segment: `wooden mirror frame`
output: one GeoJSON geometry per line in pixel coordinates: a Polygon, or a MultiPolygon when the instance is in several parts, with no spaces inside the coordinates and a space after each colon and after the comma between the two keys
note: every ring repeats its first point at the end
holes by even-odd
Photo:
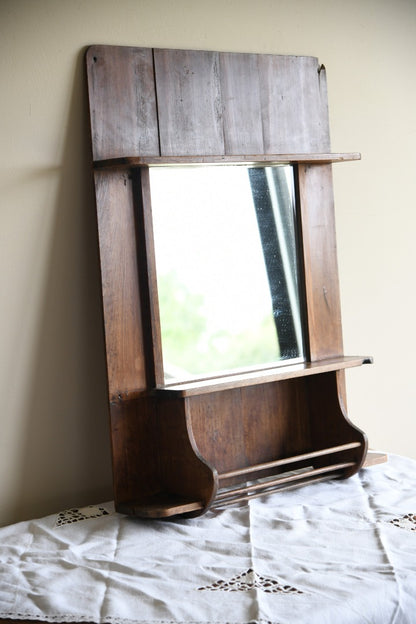
{"type": "Polygon", "coordinates": [[[325,479],[351,476],[363,465],[367,450],[366,435],[350,422],[346,413],[344,369],[372,361],[367,357],[346,357],[343,353],[333,197],[332,163],[360,159],[360,154],[330,154],[325,70],[314,57],[301,57],[103,46],[92,46],[86,54],[100,252],[112,446],[115,502],[118,511],[144,517],[168,517],[178,515],[199,515],[212,506],[221,506],[279,490],[325,479]],[[182,163],[288,163],[296,166],[302,268],[304,279],[306,362],[272,369],[164,386],[151,209],[149,165],[182,163]]]}

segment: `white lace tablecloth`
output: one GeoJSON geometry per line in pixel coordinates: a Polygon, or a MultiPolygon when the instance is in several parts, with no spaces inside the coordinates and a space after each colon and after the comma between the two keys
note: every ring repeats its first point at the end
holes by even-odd
{"type": "Polygon", "coordinates": [[[137,520],[114,513],[111,503],[64,512],[0,529],[0,617],[31,620],[152,624],[245,624],[249,623],[294,624],[416,624],[416,461],[390,455],[388,463],[363,470],[349,480],[315,484],[297,490],[255,499],[246,505],[209,513],[196,519],[168,521],[137,520]]]}

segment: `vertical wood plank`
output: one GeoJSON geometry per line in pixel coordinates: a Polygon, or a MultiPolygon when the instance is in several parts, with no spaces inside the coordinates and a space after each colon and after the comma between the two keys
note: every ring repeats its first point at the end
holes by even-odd
{"type": "Polygon", "coordinates": [[[220,73],[223,110],[225,154],[264,154],[261,109],[261,100],[258,64],[258,55],[252,54],[230,53],[220,53],[220,73]]]}
{"type": "Polygon", "coordinates": [[[160,477],[166,491],[203,502],[205,507],[210,504],[216,492],[217,485],[215,469],[200,454],[188,425],[188,401],[169,399],[165,401],[159,401],[157,407],[159,465],[160,477]]]}
{"type": "Polygon", "coordinates": [[[152,50],[145,48],[106,46],[91,46],[86,55],[89,95],[93,156],[94,160],[129,156],[159,155],[158,133],[152,50]]]}
{"type": "Polygon", "coordinates": [[[158,446],[159,442],[155,425],[155,403],[148,397],[131,400],[115,401],[110,403],[114,492],[116,506],[155,494],[161,489],[158,461],[158,446]]]}
{"type": "Polygon", "coordinates": [[[332,165],[298,165],[301,223],[303,244],[306,305],[306,310],[309,333],[309,345],[311,361],[333,356],[337,356],[343,354],[340,301],[338,270],[332,184],[332,165]]]}
{"type": "Polygon", "coordinates": [[[164,384],[164,379],[161,330],[158,298],[156,265],[151,202],[151,195],[149,171],[148,167],[143,167],[132,172],[133,191],[137,207],[136,211],[137,219],[137,256],[142,278],[141,299],[143,312],[144,342],[144,348],[147,355],[146,366],[148,385],[152,387],[164,384]]]}
{"type": "MultiPolygon", "coordinates": [[[[367,451],[368,443],[366,435],[348,419],[340,397],[338,373],[334,372],[304,379],[308,393],[308,402],[310,406],[311,429],[313,437],[313,448],[319,449],[352,442],[359,442],[362,446],[337,454],[337,461],[352,461],[357,464],[348,470],[345,476],[351,476],[360,468],[364,461],[367,451]]],[[[328,461],[324,457],[315,462],[316,466],[322,465],[328,461]]]]}
{"type": "Polygon", "coordinates": [[[167,50],[155,49],[154,53],[156,84],[159,120],[161,155],[167,156],[224,154],[224,145],[221,94],[219,72],[219,54],[215,52],[180,50],[167,50]]]}
{"type": "Polygon", "coordinates": [[[110,401],[119,397],[135,394],[146,388],[145,359],[141,313],[140,290],[136,251],[136,233],[132,187],[131,182],[126,173],[95,171],[95,177],[103,300],[103,305],[109,391],[110,401]]]}
{"type": "Polygon", "coordinates": [[[265,154],[282,153],[328,152],[330,148],[325,71],[319,67],[317,59],[313,57],[307,57],[260,55],[258,59],[262,104],[261,104],[263,124],[264,150],[265,154]]]}

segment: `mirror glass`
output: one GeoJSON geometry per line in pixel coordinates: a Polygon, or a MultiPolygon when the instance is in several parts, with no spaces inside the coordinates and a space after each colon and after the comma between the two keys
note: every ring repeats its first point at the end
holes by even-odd
{"type": "Polygon", "coordinates": [[[190,166],[156,166],[150,168],[151,194],[165,384],[238,371],[271,367],[290,361],[303,360],[303,350],[297,246],[296,212],[293,167],[289,165],[252,166],[244,165],[194,165],[190,166]]]}

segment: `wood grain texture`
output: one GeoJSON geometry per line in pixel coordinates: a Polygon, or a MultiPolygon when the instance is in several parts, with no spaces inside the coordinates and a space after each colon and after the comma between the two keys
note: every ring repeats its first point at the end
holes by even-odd
{"type": "Polygon", "coordinates": [[[221,53],[220,58],[220,79],[223,114],[222,118],[225,149],[226,155],[243,154],[264,154],[262,125],[261,92],[258,64],[258,55],[252,54],[243,54],[221,53]]]}
{"type": "Polygon", "coordinates": [[[124,156],[159,155],[159,148],[152,50],[148,48],[105,46],[91,46],[87,52],[86,57],[90,110],[93,159],[115,158],[124,156]]]}
{"type": "Polygon", "coordinates": [[[180,50],[165,50],[155,49],[154,56],[158,109],[161,155],[224,154],[224,144],[221,95],[219,71],[219,54],[215,52],[180,50]]]}
{"type": "Polygon", "coordinates": [[[336,246],[335,222],[331,165],[306,165],[301,164],[298,168],[301,222],[302,234],[306,308],[309,341],[310,361],[314,361],[341,355],[343,351],[340,300],[336,246]]]}
{"type": "Polygon", "coordinates": [[[147,382],[147,387],[156,387],[164,382],[161,332],[158,297],[152,214],[149,169],[145,168],[132,171],[132,188],[135,202],[137,249],[137,261],[140,268],[141,282],[140,293],[141,297],[144,347],[147,382]]]}
{"type": "Polygon", "coordinates": [[[315,57],[265,55],[187,50],[170,50],[109,46],[91,46],[86,55],[88,78],[93,154],[94,160],[124,157],[152,156],[215,155],[328,152],[330,147],[325,70],[315,57]]]}
{"type": "MultiPolygon", "coordinates": [[[[355,465],[349,469],[345,475],[347,477],[355,473],[362,465],[365,459],[368,448],[367,436],[356,426],[352,424],[343,408],[339,398],[338,372],[333,372],[325,375],[318,375],[312,379],[306,379],[308,401],[310,408],[310,420],[313,439],[313,447],[319,449],[342,443],[355,442],[360,442],[360,446],[337,454],[337,461],[353,461],[355,465]]],[[[326,458],[316,460],[315,465],[320,466],[328,462],[326,458]]]]}
{"type": "Polygon", "coordinates": [[[330,146],[325,71],[314,57],[283,56],[179,50],[155,50],[155,69],[161,148],[161,154],[166,156],[224,154],[230,155],[250,153],[328,152],[330,146]]]}
{"type": "Polygon", "coordinates": [[[271,55],[259,55],[258,61],[261,86],[264,153],[297,152],[330,152],[330,144],[325,71],[314,57],[306,57],[271,55]]]}
{"type": "MultiPolygon", "coordinates": [[[[189,407],[187,401],[166,399],[157,403],[159,471],[161,481],[165,491],[183,496],[203,503],[204,511],[211,503],[216,493],[218,481],[216,469],[205,456],[203,458],[195,441],[189,419],[189,407]]],[[[197,515],[202,512],[196,512],[197,515]]]]}
{"type": "Polygon", "coordinates": [[[196,444],[200,452],[220,473],[294,454],[311,450],[311,444],[304,389],[302,380],[288,380],[273,384],[266,384],[249,388],[233,389],[224,392],[192,397],[188,401],[191,426],[196,444]]]}
{"type": "Polygon", "coordinates": [[[234,163],[241,164],[289,164],[306,163],[325,164],[360,160],[361,155],[355,151],[350,153],[298,153],[287,154],[283,153],[277,154],[254,154],[246,153],[242,154],[202,155],[180,156],[151,156],[125,157],[110,159],[98,160],[94,162],[94,168],[99,169],[105,168],[126,170],[150,165],[166,165],[181,164],[185,165],[196,164],[221,164],[226,165],[234,163]]]}
{"type": "Polygon", "coordinates": [[[132,398],[146,389],[145,357],[140,294],[140,283],[137,262],[136,229],[132,188],[131,181],[126,174],[119,173],[95,172],[98,228],[99,237],[105,335],[107,359],[107,369],[110,401],[121,396],[128,396],[132,398]]]}
{"type": "Polygon", "coordinates": [[[322,360],[311,362],[304,362],[296,364],[286,364],[276,368],[212,377],[189,382],[165,385],[156,389],[156,394],[178,397],[183,397],[222,391],[234,388],[246,387],[312,375],[333,371],[337,371],[366,364],[372,363],[372,358],[367,356],[341,356],[334,358],[326,358],[322,360]]]}
{"type": "Polygon", "coordinates": [[[123,505],[140,497],[145,498],[153,497],[161,491],[162,487],[160,480],[158,461],[158,441],[155,428],[154,416],[155,412],[154,402],[148,397],[130,400],[126,399],[111,401],[110,406],[110,419],[112,443],[112,453],[114,484],[114,497],[116,509],[123,505]]]}

